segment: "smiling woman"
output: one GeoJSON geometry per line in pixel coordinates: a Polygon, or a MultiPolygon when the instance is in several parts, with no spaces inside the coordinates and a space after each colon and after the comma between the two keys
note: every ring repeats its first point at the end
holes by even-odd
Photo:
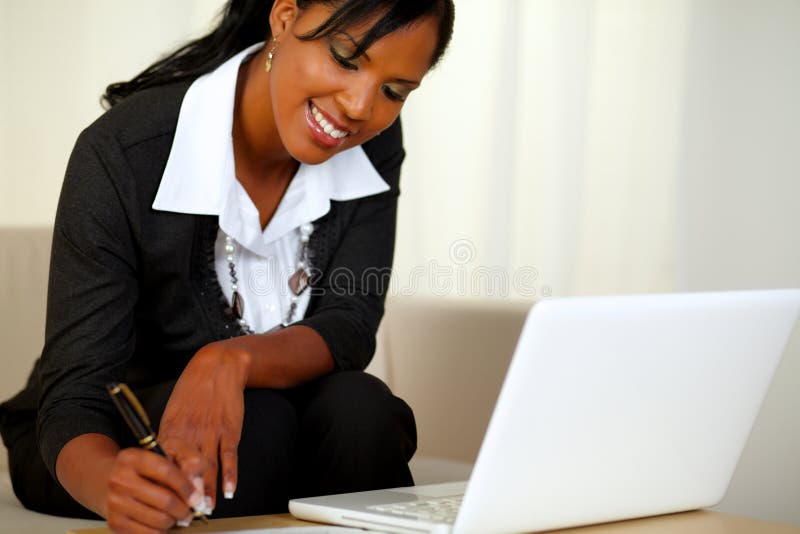
{"type": "Polygon", "coordinates": [[[258,116],[244,115],[244,119],[252,123],[241,125],[246,131],[263,138],[263,143],[267,143],[264,123],[274,124],[289,155],[299,161],[312,164],[326,161],[333,151],[348,149],[368,141],[387,128],[396,120],[405,99],[419,84],[432,63],[438,37],[438,20],[430,16],[398,29],[376,41],[357,56],[357,44],[365,39],[382,17],[374,15],[348,29],[317,31],[333,14],[333,9],[321,4],[312,5],[295,21],[287,12],[291,5],[277,5],[273,13],[276,20],[270,46],[262,50],[261,54],[272,54],[270,74],[264,76],[266,57],[257,57],[246,70],[244,84],[250,89],[243,93],[242,108],[252,107],[272,112],[258,116]],[[268,106],[259,106],[265,94],[269,97],[268,106]],[[312,105],[318,110],[312,115],[312,105]]]}
{"type": "Polygon", "coordinates": [[[102,516],[117,531],[162,531],[192,518],[192,510],[220,517],[285,511],[290,497],[413,484],[407,464],[417,446],[413,413],[382,382],[362,372],[372,357],[392,260],[399,173],[404,154],[398,117],[404,102],[442,56],[452,33],[454,4],[449,0],[230,0],[216,29],[149,67],[131,81],[110,85],[103,99],[110,109],[80,135],[70,159],[55,220],[45,348],[26,389],[3,405],[0,412],[15,493],[30,509],[67,516],[102,516]],[[104,385],[123,381],[134,388],[158,427],[158,438],[169,459],[139,449],[121,426],[104,385]]]}

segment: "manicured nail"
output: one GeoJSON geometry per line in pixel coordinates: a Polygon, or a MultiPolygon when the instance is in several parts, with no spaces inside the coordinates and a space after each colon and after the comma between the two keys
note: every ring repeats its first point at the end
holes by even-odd
{"type": "Polygon", "coordinates": [[[213,504],[212,500],[210,496],[205,496],[204,501],[204,514],[207,515],[211,515],[213,512],[213,504]]]}
{"type": "Polygon", "coordinates": [[[195,490],[191,495],[189,500],[189,504],[193,510],[197,511],[201,511],[204,505],[204,496],[202,492],[195,490]]]}
{"type": "Polygon", "coordinates": [[[203,479],[199,477],[195,477],[192,481],[195,488],[195,490],[190,497],[189,504],[194,510],[198,512],[202,512],[205,503],[204,496],[204,490],[203,479]]]}
{"type": "Polygon", "coordinates": [[[231,482],[226,482],[224,486],[224,498],[228,500],[233,499],[235,491],[235,485],[231,482]]]}
{"type": "Polygon", "coordinates": [[[200,511],[204,504],[204,496],[196,491],[190,496],[189,504],[194,511],[200,511]]]}
{"type": "Polygon", "coordinates": [[[184,519],[177,521],[177,525],[181,527],[189,527],[194,517],[193,514],[191,514],[184,519]]]}

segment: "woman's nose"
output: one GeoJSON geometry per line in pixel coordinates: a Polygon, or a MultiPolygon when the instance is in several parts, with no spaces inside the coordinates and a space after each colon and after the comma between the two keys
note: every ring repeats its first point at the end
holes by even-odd
{"type": "Polygon", "coordinates": [[[371,117],[375,100],[375,89],[369,84],[362,84],[357,86],[353,86],[339,92],[336,97],[337,102],[341,107],[344,112],[350,119],[360,121],[366,121],[371,117]]]}

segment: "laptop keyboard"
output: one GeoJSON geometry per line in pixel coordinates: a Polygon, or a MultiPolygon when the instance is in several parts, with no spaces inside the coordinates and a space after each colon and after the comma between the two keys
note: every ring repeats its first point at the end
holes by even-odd
{"type": "Polygon", "coordinates": [[[382,505],[377,505],[369,506],[368,509],[385,513],[390,513],[395,515],[435,522],[450,523],[454,523],[457,513],[462,501],[463,496],[459,495],[440,498],[382,505]]]}

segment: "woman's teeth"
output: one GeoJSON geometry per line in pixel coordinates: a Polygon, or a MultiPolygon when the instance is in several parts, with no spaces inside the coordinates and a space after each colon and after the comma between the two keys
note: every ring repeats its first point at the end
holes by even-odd
{"type": "Polygon", "coordinates": [[[334,138],[339,139],[347,136],[347,133],[337,129],[333,127],[331,123],[326,120],[322,114],[315,105],[311,104],[311,109],[312,115],[324,132],[334,138]]]}

